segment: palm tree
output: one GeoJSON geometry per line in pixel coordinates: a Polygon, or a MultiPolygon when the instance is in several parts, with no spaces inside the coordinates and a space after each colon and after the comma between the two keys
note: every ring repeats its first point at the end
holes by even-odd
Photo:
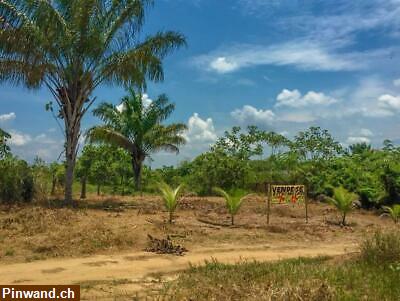
{"type": "Polygon", "coordinates": [[[222,189],[217,187],[216,186],[213,190],[225,199],[226,205],[228,211],[231,216],[231,224],[233,227],[234,223],[234,218],[235,216],[238,212],[242,204],[244,199],[247,195],[241,194],[231,195],[222,189]]]}
{"type": "Polygon", "coordinates": [[[163,77],[162,59],[173,50],[185,44],[185,39],[181,34],[169,31],[160,32],[141,41],[137,38],[143,26],[146,7],[154,2],[150,0],[0,0],[0,81],[8,81],[16,85],[21,84],[29,88],[46,87],[51,93],[59,108],[58,116],[64,123],[66,167],[65,200],[66,204],[72,204],[72,184],[82,118],[94,101],[93,92],[100,84],[112,84],[145,87],[146,79],[161,81],[163,77]]]}
{"type": "Polygon", "coordinates": [[[162,195],[164,202],[165,206],[169,213],[169,222],[171,225],[173,218],[173,214],[177,207],[180,194],[183,187],[184,186],[180,185],[175,189],[171,188],[168,184],[161,182],[163,183],[158,183],[158,187],[162,195]]]}
{"type": "Polygon", "coordinates": [[[338,187],[340,188],[334,188],[333,198],[328,197],[328,202],[337,208],[337,209],[342,215],[342,219],[341,223],[344,227],[346,224],[346,217],[348,213],[352,210],[354,204],[358,199],[358,195],[351,192],[342,187],[338,187]]]}
{"type": "Polygon", "coordinates": [[[129,89],[129,95],[123,98],[119,107],[108,103],[102,103],[94,111],[94,115],[100,118],[105,124],[101,126],[95,126],[88,131],[88,139],[92,142],[101,142],[110,144],[124,149],[130,153],[131,157],[136,189],[141,191],[141,172],[143,163],[151,154],[161,150],[179,153],[179,146],[186,142],[182,135],[187,128],[185,124],[179,124],[162,125],[161,123],[167,119],[175,109],[175,105],[169,102],[166,95],[161,95],[149,104],[145,105],[142,93],[135,93],[133,89],[129,89]]]}

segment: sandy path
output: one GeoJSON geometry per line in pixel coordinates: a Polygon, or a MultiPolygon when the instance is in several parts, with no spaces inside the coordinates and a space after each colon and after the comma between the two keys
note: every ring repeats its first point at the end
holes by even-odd
{"type": "Polygon", "coordinates": [[[129,279],[136,282],[151,274],[158,273],[162,274],[171,273],[187,268],[189,263],[200,264],[207,260],[214,258],[221,262],[233,263],[243,259],[266,261],[303,256],[307,257],[323,255],[333,256],[356,251],[357,244],[326,244],[318,244],[290,245],[268,246],[264,245],[252,246],[242,246],[224,245],[214,249],[200,249],[194,250],[181,257],[169,255],[160,255],[142,252],[127,253],[112,255],[100,255],[71,259],[57,259],[4,265],[0,265],[0,283],[5,284],[68,284],[89,281],[97,281],[123,279],[129,279]]]}

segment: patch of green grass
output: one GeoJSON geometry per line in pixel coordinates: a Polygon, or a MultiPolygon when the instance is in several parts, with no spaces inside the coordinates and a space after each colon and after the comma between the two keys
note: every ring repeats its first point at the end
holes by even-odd
{"type": "Polygon", "coordinates": [[[228,265],[215,262],[210,262],[202,267],[193,267],[188,271],[184,273],[175,281],[167,284],[160,294],[159,299],[170,300],[313,300],[317,301],[334,300],[399,300],[400,288],[398,284],[400,273],[393,270],[352,261],[346,262],[338,266],[329,264],[326,258],[307,259],[301,258],[294,260],[288,260],[276,263],[244,262],[234,265],[228,265]]]}
{"type": "Polygon", "coordinates": [[[181,274],[177,280],[167,283],[154,299],[159,300],[277,300],[306,300],[325,301],[336,300],[340,301],[361,300],[400,300],[400,269],[396,269],[400,256],[400,234],[392,233],[383,234],[379,233],[366,240],[361,246],[361,255],[341,262],[332,263],[328,257],[309,259],[301,258],[293,260],[286,260],[274,263],[270,262],[243,262],[233,265],[219,263],[215,261],[207,262],[204,266],[192,267],[187,271],[181,274]]]}
{"type": "Polygon", "coordinates": [[[6,256],[14,256],[15,252],[13,249],[7,249],[4,254],[6,256]]]}

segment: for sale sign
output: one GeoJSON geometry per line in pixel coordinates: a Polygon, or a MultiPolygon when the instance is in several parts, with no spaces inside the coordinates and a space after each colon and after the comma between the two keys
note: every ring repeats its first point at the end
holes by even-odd
{"type": "Polygon", "coordinates": [[[271,202],[274,203],[279,204],[290,203],[294,204],[299,203],[305,203],[306,201],[305,196],[306,190],[304,185],[271,185],[270,190],[271,202]]]}

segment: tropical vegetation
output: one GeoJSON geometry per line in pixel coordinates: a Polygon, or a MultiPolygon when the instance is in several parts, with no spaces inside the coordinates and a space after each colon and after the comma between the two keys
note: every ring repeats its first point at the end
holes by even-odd
{"type": "MultiPolygon", "coordinates": [[[[117,0],[113,1],[101,0],[56,0],[52,1],[32,0],[1,0],[0,8],[0,81],[24,86],[32,89],[46,87],[51,93],[57,105],[56,114],[64,123],[65,146],[65,202],[70,205],[73,199],[72,188],[77,151],[81,130],[82,119],[96,99],[92,94],[98,86],[104,84],[146,87],[146,80],[159,81],[163,79],[163,70],[162,59],[173,50],[185,45],[185,39],[180,33],[169,31],[159,32],[142,40],[138,39],[143,27],[146,8],[153,2],[149,0],[117,0]]],[[[53,110],[51,103],[47,108],[53,110]]]]}
{"type": "Polygon", "coordinates": [[[140,191],[141,185],[141,178],[143,162],[154,153],[161,150],[179,153],[179,146],[185,143],[183,133],[186,129],[186,125],[179,123],[167,125],[162,124],[172,113],[175,109],[175,105],[170,103],[166,95],[161,95],[155,100],[148,104],[144,103],[143,96],[141,93],[136,93],[130,88],[129,95],[123,98],[120,105],[116,106],[108,103],[102,103],[98,108],[94,110],[94,115],[100,118],[104,123],[104,125],[94,127],[89,130],[88,137],[91,142],[103,142],[124,149],[130,154],[134,176],[135,188],[140,191]]]}

